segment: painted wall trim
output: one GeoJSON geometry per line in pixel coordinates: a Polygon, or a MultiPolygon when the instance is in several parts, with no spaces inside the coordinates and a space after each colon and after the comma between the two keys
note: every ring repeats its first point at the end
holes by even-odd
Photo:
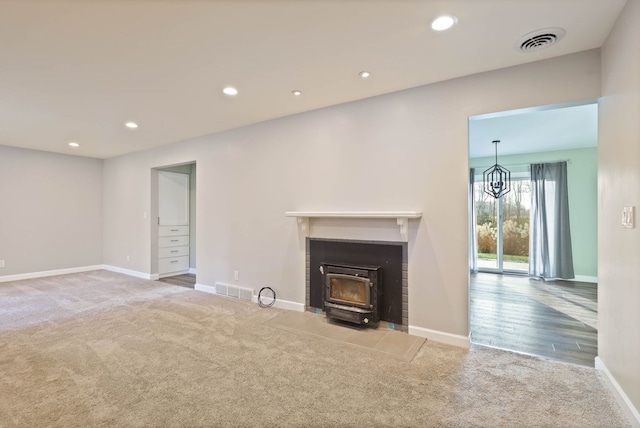
{"type": "Polygon", "coordinates": [[[308,238],[310,235],[309,218],[344,218],[367,219],[384,219],[395,218],[400,229],[400,234],[402,242],[408,242],[408,224],[409,219],[420,219],[423,213],[416,211],[287,211],[284,216],[292,217],[296,217],[304,236],[308,238]]]}
{"type": "Polygon", "coordinates": [[[585,282],[590,283],[597,283],[598,281],[596,276],[589,276],[579,275],[575,275],[575,277],[573,281],[585,282]]]}
{"type": "MultiPolygon", "coordinates": [[[[304,312],[305,308],[304,304],[296,302],[277,299],[273,307],[282,309],[291,310],[299,312],[304,312]]],[[[200,291],[218,295],[216,291],[216,286],[212,286],[196,283],[193,289],[200,291]]],[[[258,304],[257,295],[252,295],[252,303],[258,304]]]]}
{"type": "Polygon", "coordinates": [[[607,385],[633,424],[633,426],[640,427],[640,414],[619,384],[617,382],[600,358],[596,356],[595,361],[595,368],[603,373],[608,380],[607,385]]]}
{"type": "Polygon", "coordinates": [[[216,287],[214,286],[210,286],[196,283],[194,287],[195,290],[213,294],[216,294],[216,287]]]}
{"type": "Polygon", "coordinates": [[[102,265],[101,268],[108,271],[120,273],[131,276],[143,279],[152,280],[152,275],[145,273],[119,267],[110,265],[102,265]]]}
{"type": "MultiPolygon", "coordinates": [[[[298,312],[305,312],[305,306],[303,303],[293,302],[294,301],[279,300],[276,296],[276,301],[273,306],[273,307],[281,309],[290,310],[298,312]]],[[[258,303],[258,299],[257,295],[254,295],[252,301],[257,304],[258,303]]],[[[269,302],[264,302],[267,303],[269,302]]]]}
{"type": "Polygon", "coordinates": [[[528,113],[534,113],[543,111],[554,110],[560,108],[574,107],[592,104],[598,104],[600,99],[601,98],[591,98],[587,99],[568,102],[553,104],[515,109],[505,112],[495,112],[470,116],[468,120],[482,120],[505,116],[506,115],[518,115],[528,113]]]}
{"type": "Polygon", "coordinates": [[[470,337],[468,336],[457,335],[449,333],[409,325],[408,330],[409,334],[421,337],[427,338],[428,340],[432,340],[443,343],[468,349],[470,348],[470,337]]]}
{"type": "Polygon", "coordinates": [[[91,266],[85,266],[81,267],[60,269],[45,271],[35,272],[20,274],[0,276],[0,283],[5,282],[46,277],[67,274],[84,272],[98,270],[102,270],[104,265],[93,265],[91,266]]]}
{"type": "Polygon", "coordinates": [[[189,269],[188,273],[190,274],[194,274],[195,276],[196,272],[196,268],[189,268],[189,269]]]}

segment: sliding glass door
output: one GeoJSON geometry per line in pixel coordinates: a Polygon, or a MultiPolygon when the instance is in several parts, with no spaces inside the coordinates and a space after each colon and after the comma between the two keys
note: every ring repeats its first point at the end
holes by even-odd
{"type": "Polygon", "coordinates": [[[474,194],[476,214],[476,235],[478,250],[477,266],[479,271],[528,273],[529,261],[529,222],[531,193],[529,173],[522,173],[512,174],[511,191],[498,200],[483,192],[482,176],[476,176],[474,187],[474,194]]]}

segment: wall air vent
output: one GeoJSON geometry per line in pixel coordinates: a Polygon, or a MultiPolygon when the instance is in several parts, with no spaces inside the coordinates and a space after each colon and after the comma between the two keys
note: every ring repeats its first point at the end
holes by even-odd
{"type": "Polygon", "coordinates": [[[558,42],[565,36],[566,32],[563,28],[547,28],[546,29],[542,29],[526,34],[518,40],[515,46],[516,49],[522,52],[536,52],[547,48],[558,42]]]}
{"type": "Polygon", "coordinates": [[[253,299],[254,290],[249,288],[236,286],[222,283],[215,283],[215,289],[216,294],[224,296],[231,297],[242,300],[252,301],[253,299]]]}

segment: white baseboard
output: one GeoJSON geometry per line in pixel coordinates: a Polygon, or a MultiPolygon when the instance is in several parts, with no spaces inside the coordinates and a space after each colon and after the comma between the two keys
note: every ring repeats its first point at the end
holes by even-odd
{"type": "MultiPolygon", "coordinates": [[[[276,308],[290,310],[300,312],[305,312],[305,305],[301,303],[291,301],[281,300],[276,297],[276,300],[273,306],[276,308]]],[[[257,295],[253,297],[254,303],[258,304],[258,299],[257,295]]],[[[264,302],[267,303],[269,302],[264,302]]]]}
{"type": "Polygon", "coordinates": [[[609,386],[615,397],[635,427],[640,427],[640,414],[626,394],[599,357],[595,357],[595,368],[603,373],[609,382],[608,386],[609,386]]]}
{"type": "Polygon", "coordinates": [[[196,268],[189,268],[189,269],[188,273],[190,274],[194,274],[195,276],[196,272],[196,268]]]}
{"type": "MultiPolygon", "coordinates": [[[[115,266],[109,265],[101,265],[101,269],[107,270],[113,272],[121,273],[127,275],[143,279],[151,280],[153,275],[146,273],[141,272],[123,268],[115,266]]],[[[159,278],[154,278],[157,279],[159,278]]]]}
{"type": "Polygon", "coordinates": [[[196,283],[194,287],[194,289],[200,291],[213,294],[216,294],[216,287],[214,286],[210,286],[196,283]]]}
{"type": "MultiPolygon", "coordinates": [[[[305,305],[301,303],[277,299],[276,295],[276,301],[273,307],[300,312],[304,312],[305,308],[305,305]]],[[[213,294],[217,294],[215,286],[210,286],[196,283],[194,287],[195,290],[201,291],[213,294]]],[[[252,302],[258,304],[257,295],[253,295],[252,302]]]]}
{"type": "Polygon", "coordinates": [[[464,348],[470,348],[470,338],[467,336],[458,335],[409,325],[408,329],[408,333],[415,336],[422,337],[439,342],[464,348]]]}
{"type": "Polygon", "coordinates": [[[575,275],[575,277],[573,281],[585,282],[592,283],[597,283],[598,281],[596,276],[589,276],[579,275],[575,275]]]}
{"type": "Polygon", "coordinates": [[[22,274],[0,276],[0,283],[5,282],[39,278],[59,275],[99,270],[103,269],[103,265],[94,265],[92,266],[87,266],[72,268],[59,269],[46,271],[34,272],[22,274]]]}
{"type": "MultiPolygon", "coordinates": [[[[151,280],[155,281],[163,277],[174,276],[172,275],[187,273],[191,273],[192,269],[187,270],[175,273],[175,272],[167,275],[151,274],[146,273],[128,269],[110,265],[103,265],[99,268],[102,269],[127,275],[143,279],[151,280]]],[[[195,270],[192,271],[195,273],[195,270]]]]}

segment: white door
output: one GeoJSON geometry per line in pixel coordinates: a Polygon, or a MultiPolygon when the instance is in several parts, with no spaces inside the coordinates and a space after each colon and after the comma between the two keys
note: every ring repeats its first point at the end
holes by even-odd
{"type": "Polygon", "coordinates": [[[189,174],[160,171],[158,173],[159,197],[159,226],[189,225],[189,174]]]}

